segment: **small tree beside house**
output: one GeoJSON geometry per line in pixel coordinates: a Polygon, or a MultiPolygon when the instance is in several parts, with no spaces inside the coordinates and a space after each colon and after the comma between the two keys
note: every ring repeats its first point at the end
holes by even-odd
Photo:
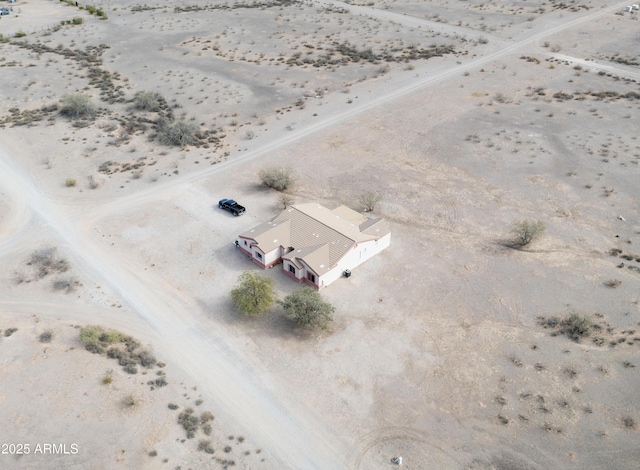
{"type": "Polygon", "coordinates": [[[274,280],[261,276],[252,271],[245,271],[238,277],[236,286],[231,291],[232,302],[237,309],[244,314],[250,316],[257,316],[261,315],[275,303],[277,298],[274,287],[274,280]]]}
{"type": "Polygon", "coordinates": [[[299,325],[305,328],[312,329],[320,328],[326,329],[329,322],[333,320],[333,314],[335,309],[330,303],[326,302],[320,294],[313,287],[305,287],[286,296],[284,300],[279,302],[282,306],[288,316],[292,318],[299,325]]]}

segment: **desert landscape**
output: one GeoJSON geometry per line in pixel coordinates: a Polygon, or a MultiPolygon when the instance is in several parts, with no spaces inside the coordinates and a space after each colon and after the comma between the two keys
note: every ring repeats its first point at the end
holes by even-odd
{"type": "Polygon", "coordinates": [[[160,2],[17,0],[0,19],[0,418],[0,469],[386,469],[640,469],[640,127],[639,10],[624,3],[589,1],[458,2],[285,0],[160,2]],[[236,310],[229,293],[247,270],[272,279],[280,299],[301,288],[279,268],[262,270],[233,246],[238,235],[279,214],[284,204],[317,202],[331,209],[342,204],[369,216],[360,199],[368,191],[382,196],[371,212],[391,224],[391,246],[319,293],[336,309],[327,330],[299,328],[277,305],[257,319],[236,310]],[[291,168],[296,182],[283,193],[260,184],[260,171],[272,167],[291,168]],[[234,198],[247,208],[239,218],[217,208],[221,198],[234,198]],[[517,239],[524,222],[537,224],[532,240],[517,239]]]}

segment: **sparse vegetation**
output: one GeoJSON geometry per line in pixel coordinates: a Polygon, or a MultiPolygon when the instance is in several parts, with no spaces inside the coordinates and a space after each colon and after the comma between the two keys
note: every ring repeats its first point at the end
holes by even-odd
{"type": "Polygon", "coordinates": [[[198,130],[196,124],[182,120],[172,120],[162,117],[158,119],[156,126],[156,138],[161,144],[169,146],[176,146],[183,147],[196,144],[197,140],[196,134],[198,130]]]}
{"type": "Polygon", "coordinates": [[[245,271],[238,277],[236,286],[232,289],[231,294],[232,301],[235,307],[241,312],[249,316],[259,316],[266,312],[276,301],[276,295],[274,286],[274,282],[271,278],[263,277],[253,271],[245,271]]]}
{"type": "Polygon", "coordinates": [[[72,277],[66,277],[64,278],[58,278],[52,282],[52,288],[56,291],[63,291],[68,294],[75,291],[81,284],[78,280],[72,277]]]}
{"type": "Polygon", "coordinates": [[[513,237],[513,243],[517,246],[523,247],[528,245],[542,236],[546,228],[544,223],[539,220],[535,221],[526,219],[514,223],[511,228],[511,233],[513,237]]]}
{"type": "Polygon", "coordinates": [[[259,175],[262,185],[280,191],[284,191],[293,185],[295,181],[295,175],[293,169],[288,166],[282,166],[278,167],[271,167],[260,170],[259,175]]]}
{"type": "Polygon", "coordinates": [[[623,417],[622,418],[622,423],[624,428],[630,430],[634,430],[638,427],[637,426],[636,420],[629,416],[625,416],[623,417]]]}
{"type": "Polygon", "coordinates": [[[4,331],[4,337],[9,337],[13,335],[13,333],[19,330],[16,328],[9,328],[4,331]]]}
{"type": "Polygon", "coordinates": [[[282,192],[279,192],[277,196],[277,200],[280,205],[281,205],[283,209],[287,209],[288,207],[294,203],[295,199],[292,195],[282,192]]]}
{"type": "Polygon", "coordinates": [[[81,94],[69,94],[62,97],[60,103],[60,112],[62,115],[74,120],[82,119],[87,120],[91,120],[95,118],[97,114],[97,108],[88,96],[81,94]]]}
{"type": "Polygon", "coordinates": [[[305,287],[286,296],[284,300],[279,302],[287,314],[299,325],[305,328],[312,329],[318,328],[325,329],[332,320],[335,309],[330,303],[326,302],[318,292],[313,287],[305,287]]]}
{"type": "Polygon", "coordinates": [[[213,454],[215,451],[214,449],[211,441],[207,439],[202,439],[201,441],[200,439],[198,446],[198,450],[201,451],[205,452],[209,454],[213,454]]]}
{"type": "Polygon", "coordinates": [[[39,335],[39,341],[42,343],[50,343],[52,340],[54,335],[52,330],[47,330],[45,331],[39,335]]]}
{"type": "Polygon", "coordinates": [[[68,187],[75,187],[76,185],[76,180],[72,178],[67,178],[65,181],[65,186],[68,187]]]}
{"type": "Polygon", "coordinates": [[[111,373],[110,372],[106,372],[103,376],[102,378],[102,382],[104,385],[108,385],[112,383],[113,381],[113,377],[111,373]]]}
{"type": "Polygon", "coordinates": [[[132,394],[129,394],[124,397],[123,396],[122,403],[123,407],[128,408],[136,408],[140,405],[140,401],[136,396],[132,394]]]}
{"type": "Polygon", "coordinates": [[[622,283],[620,280],[616,279],[610,279],[606,281],[605,280],[604,285],[611,288],[615,288],[619,287],[622,283]]]}
{"type": "Polygon", "coordinates": [[[70,266],[67,260],[56,256],[56,249],[52,247],[48,247],[40,249],[33,252],[26,264],[36,269],[35,279],[40,279],[51,273],[62,273],[67,271],[70,266]]]}
{"type": "Polygon", "coordinates": [[[358,196],[358,200],[362,205],[365,211],[370,212],[374,210],[377,203],[378,203],[383,199],[384,195],[381,191],[365,191],[358,196]]]}
{"type": "Polygon", "coordinates": [[[135,94],[133,104],[134,102],[134,108],[139,110],[153,112],[157,112],[161,110],[166,104],[164,98],[158,93],[147,91],[142,91],[135,94]]]}
{"type": "Polygon", "coordinates": [[[190,439],[194,438],[196,433],[198,429],[199,421],[198,417],[193,414],[193,408],[188,408],[178,415],[178,422],[183,428],[187,433],[187,438],[190,439]]]}
{"type": "Polygon", "coordinates": [[[539,317],[538,322],[541,326],[555,330],[555,334],[564,334],[569,338],[577,342],[580,342],[582,338],[590,337],[594,329],[594,324],[592,320],[586,316],[576,312],[573,312],[563,319],[556,317],[539,317]]]}

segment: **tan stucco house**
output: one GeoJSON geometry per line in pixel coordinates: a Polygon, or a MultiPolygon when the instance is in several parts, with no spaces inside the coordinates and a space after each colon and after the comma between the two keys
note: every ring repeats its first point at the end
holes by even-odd
{"type": "Polygon", "coordinates": [[[389,226],[386,220],[381,218],[368,218],[345,206],[340,206],[331,210],[315,202],[291,206],[273,219],[239,235],[235,244],[258,265],[266,269],[282,261],[284,273],[299,282],[304,282],[318,289],[325,287],[351,270],[389,246],[391,235],[389,226]]]}

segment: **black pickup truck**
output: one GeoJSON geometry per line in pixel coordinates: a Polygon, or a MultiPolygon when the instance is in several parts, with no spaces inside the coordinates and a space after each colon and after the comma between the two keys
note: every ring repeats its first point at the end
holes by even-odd
{"type": "Polygon", "coordinates": [[[244,213],[246,209],[235,201],[231,199],[223,199],[219,201],[219,208],[226,210],[231,213],[235,216],[238,216],[244,213]]]}

